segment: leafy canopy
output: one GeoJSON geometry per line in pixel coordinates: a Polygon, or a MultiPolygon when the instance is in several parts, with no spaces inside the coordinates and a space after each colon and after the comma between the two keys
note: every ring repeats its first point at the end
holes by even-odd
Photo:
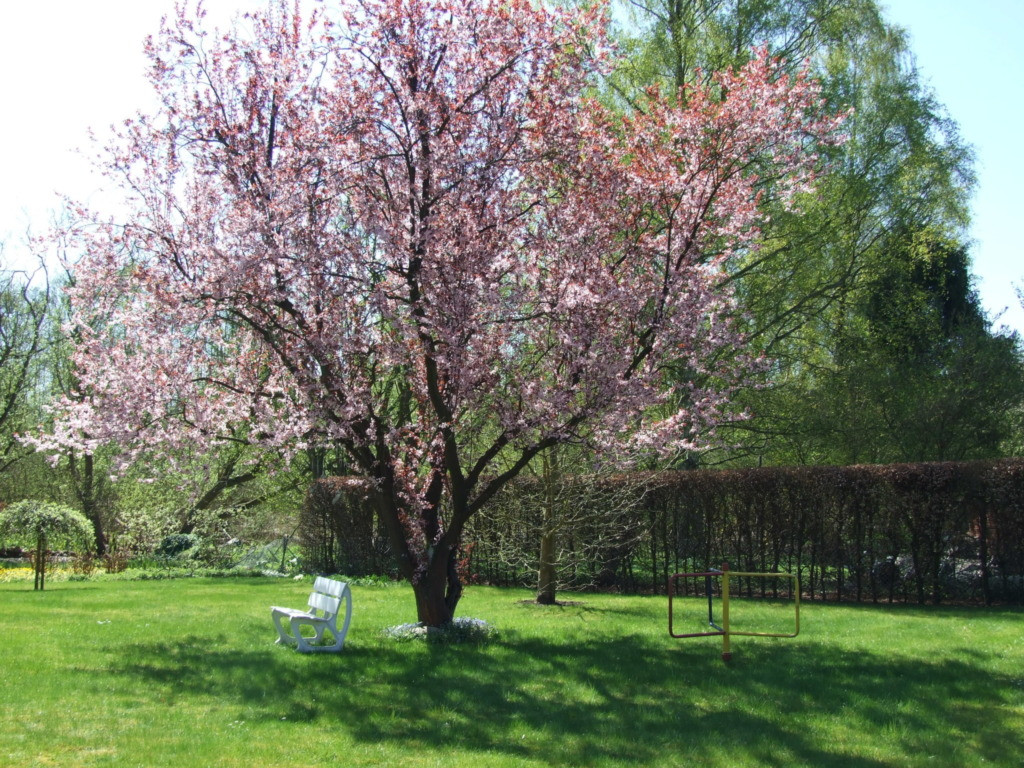
{"type": "Polygon", "coordinates": [[[23,500],[10,505],[0,510],[0,538],[28,543],[61,541],[72,542],[86,546],[92,546],[94,536],[92,524],[79,512],[65,505],[52,502],[29,500],[23,500]]]}

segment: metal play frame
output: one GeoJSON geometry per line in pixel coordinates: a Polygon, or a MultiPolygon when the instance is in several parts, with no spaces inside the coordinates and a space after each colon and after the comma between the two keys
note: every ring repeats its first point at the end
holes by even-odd
{"type": "Polygon", "coordinates": [[[721,636],[723,640],[722,660],[727,661],[731,660],[730,637],[734,635],[743,636],[776,637],[790,638],[798,636],[800,627],[799,619],[800,597],[799,579],[795,574],[783,573],[762,573],[730,571],[728,563],[724,563],[721,570],[687,573],[675,573],[669,579],[668,585],[669,635],[674,638],[684,638],[714,636],[721,636]],[[729,603],[730,599],[730,577],[760,577],[792,579],[795,610],[795,625],[793,633],[780,633],[736,631],[730,629],[729,603]],[[717,631],[691,633],[675,633],[673,626],[673,601],[678,580],[684,578],[701,578],[705,578],[705,590],[708,602],[708,625],[717,631]],[[721,626],[714,621],[712,601],[712,578],[721,578],[722,621],[721,626]]]}

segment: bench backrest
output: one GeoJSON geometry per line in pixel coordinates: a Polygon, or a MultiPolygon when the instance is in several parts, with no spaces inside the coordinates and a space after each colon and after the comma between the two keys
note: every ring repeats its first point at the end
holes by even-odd
{"type": "Polygon", "coordinates": [[[317,577],[314,583],[313,592],[309,595],[308,606],[313,609],[318,609],[331,616],[338,614],[342,596],[347,585],[343,582],[336,581],[325,577],[317,577]]]}

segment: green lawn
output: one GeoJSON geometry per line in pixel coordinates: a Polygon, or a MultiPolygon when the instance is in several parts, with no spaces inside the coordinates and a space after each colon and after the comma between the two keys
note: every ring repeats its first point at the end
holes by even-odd
{"type": "MultiPolygon", "coordinates": [[[[344,653],[305,656],[275,644],[269,604],[302,605],[309,583],[252,578],[133,582],[54,582],[44,594],[23,583],[0,584],[0,765],[7,766],[614,766],[1015,766],[1024,754],[1024,611],[1017,609],[914,608],[803,604],[798,639],[734,638],[732,664],[721,662],[719,638],[672,640],[666,633],[666,598],[576,595],[580,605],[544,608],[522,602],[527,592],[470,587],[459,612],[497,624],[499,639],[485,646],[445,646],[383,639],[380,629],[411,619],[411,591],[404,587],[354,587],[354,621],[344,653]]],[[[777,620],[785,606],[735,605],[733,613],[751,626],[777,620]]]]}

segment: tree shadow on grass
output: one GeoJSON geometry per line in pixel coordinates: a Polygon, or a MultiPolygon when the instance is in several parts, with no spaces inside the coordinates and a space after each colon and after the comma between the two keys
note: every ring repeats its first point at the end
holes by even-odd
{"type": "Polygon", "coordinates": [[[464,749],[538,760],[553,765],[631,764],[636,765],[728,764],[843,766],[903,765],[941,751],[939,764],[999,763],[1024,752],[1024,739],[1009,702],[1020,699],[1019,682],[993,674],[965,660],[924,663],[865,653],[839,657],[825,648],[749,642],[731,665],[723,665],[713,644],[672,645],[647,637],[609,637],[571,644],[504,632],[501,642],[485,646],[444,646],[388,642],[352,644],[340,655],[303,656],[278,646],[236,649],[228,638],[188,637],[121,647],[111,662],[112,673],[136,678],[149,689],[214,699],[221,705],[244,709],[246,720],[324,724],[364,743],[391,742],[402,751],[464,749]],[[863,755],[872,733],[885,734],[889,755],[877,758],[863,755]],[[857,734],[849,740],[835,737],[845,729],[857,734]]]}

